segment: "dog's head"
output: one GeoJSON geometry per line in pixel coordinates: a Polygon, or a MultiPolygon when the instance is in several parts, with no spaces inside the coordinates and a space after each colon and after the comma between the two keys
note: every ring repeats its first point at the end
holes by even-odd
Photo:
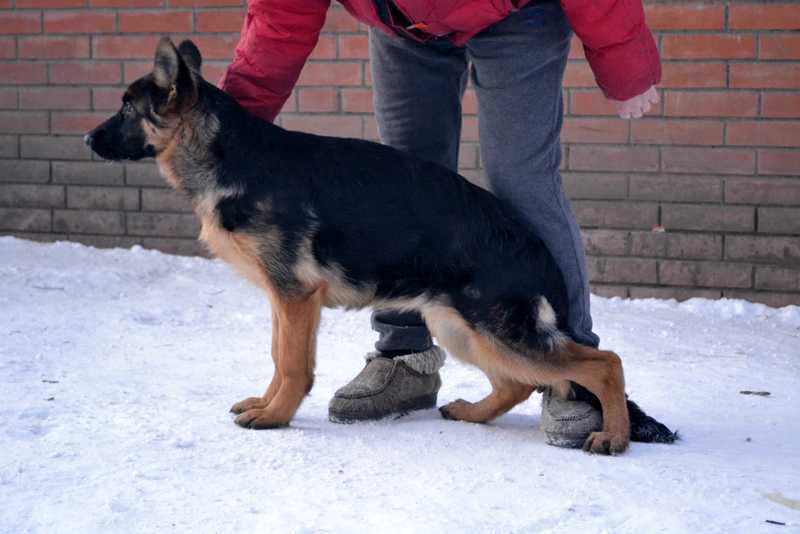
{"type": "Polygon", "coordinates": [[[196,46],[189,40],[184,41],[176,48],[170,39],[165,37],[158,43],[152,72],[138,79],[129,86],[122,97],[122,106],[118,112],[86,135],[84,139],[94,152],[105,159],[114,160],[137,160],[147,157],[154,157],[164,150],[173,136],[183,114],[196,103],[198,96],[198,84],[200,79],[201,55],[196,46]]]}

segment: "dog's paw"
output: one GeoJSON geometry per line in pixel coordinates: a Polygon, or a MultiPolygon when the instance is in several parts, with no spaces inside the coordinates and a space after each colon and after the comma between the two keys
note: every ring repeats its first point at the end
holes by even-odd
{"type": "Polygon", "coordinates": [[[246,411],[237,416],[235,420],[236,424],[244,428],[257,429],[272,429],[287,426],[289,422],[278,418],[266,409],[253,408],[246,411]]]}
{"type": "Polygon", "coordinates": [[[628,448],[629,440],[620,434],[608,432],[592,432],[584,443],[583,450],[594,454],[616,455],[623,452],[628,448]]]}
{"type": "Polygon", "coordinates": [[[262,409],[266,407],[268,403],[264,401],[264,399],[260,397],[250,397],[248,398],[236,403],[230,408],[230,412],[236,414],[240,414],[245,412],[251,409],[262,409]]]}
{"type": "Polygon", "coordinates": [[[462,399],[459,399],[439,408],[440,413],[444,419],[453,420],[464,420],[466,416],[466,412],[472,407],[472,403],[469,402],[462,399]]]}

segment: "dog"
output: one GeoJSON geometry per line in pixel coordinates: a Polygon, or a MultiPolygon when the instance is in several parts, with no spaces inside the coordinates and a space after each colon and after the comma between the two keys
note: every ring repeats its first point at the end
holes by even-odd
{"type": "Polygon", "coordinates": [[[537,387],[550,386],[563,397],[569,394],[572,382],[583,386],[600,401],[604,426],[585,440],[585,451],[614,455],[627,449],[631,435],[622,364],[617,354],[572,342],[565,321],[568,311],[565,282],[548,249],[507,204],[448,169],[378,143],[288,131],[249,114],[229,96],[201,78],[201,53],[190,40],[176,46],[166,36],[158,43],[152,72],[133,82],[124,93],[121,110],[84,137],[91,149],[106,160],[135,160],[153,156],[170,186],[187,195],[201,223],[200,241],[266,293],[272,306],[272,356],[276,370],[263,396],[245,399],[232,407],[238,426],[259,429],[287,426],[314,382],[316,333],[322,306],[357,309],[369,306],[419,311],[433,335],[453,356],[479,367],[491,381],[492,393],[476,403],[458,399],[439,409],[447,419],[487,423],[528,398],[537,387]]]}

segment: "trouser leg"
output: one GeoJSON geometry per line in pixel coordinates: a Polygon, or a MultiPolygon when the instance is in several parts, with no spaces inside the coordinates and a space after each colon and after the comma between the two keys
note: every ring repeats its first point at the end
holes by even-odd
{"type": "MultiPolygon", "coordinates": [[[[382,143],[456,170],[461,127],[461,101],[467,78],[467,66],[464,49],[456,47],[442,40],[424,45],[410,40],[390,37],[379,31],[370,30],[369,44],[373,75],[375,114],[382,143]]],[[[425,351],[432,346],[431,337],[419,313],[378,310],[372,314],[372,327],[380,336],[375,349],[388,354],[396,354],[425,351]]]]}
{"type": "Polygon", "coordinates": [[[466,46],[479,106],[479,130],[481,154],[490,187],[497,196],[511,203],[548,247],[565,278],[569,304],[567,325],[576,342],[596,347],[600,339],[593,333],[589,304],[589,286],[580,231],[562,187],[559,167],[561,155],[560,136],[563,115],[562,83],[569,47],[571,31],[558,2],[549,2],[521,10],[489,28],[469,41],[466,46]]]}

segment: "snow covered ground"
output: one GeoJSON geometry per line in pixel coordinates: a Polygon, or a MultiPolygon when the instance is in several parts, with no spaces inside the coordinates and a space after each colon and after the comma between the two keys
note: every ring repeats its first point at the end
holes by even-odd
{"type": "MultiPolygon", "coordinates": [[[[633,444],[627,455],[605,458],[546,446],[538,429],[539,395],[489,426],[444,421],[434,409],[376,423],[340,426],[327,421],[327,402],[334,391],[357,373],[373,340],[366,313],[325,312],[320,333],[317,382],[289,429],[247,431],[235,426],[227,409],[235,401],[262,392],[273,369],[268,353],[270,328],[266,298],[219,261],[165,255],[146,250],[98,250],[70,243],[40,244],[0,237],[0,532],[406,532],[781,532],[800,530],[800,307],[773,309],[740,301],[593,300],[595,322],[603,344],[623,355],[629,394],[651,414],[680,431],[683,440],[674,445],[633,444]],[[770,396],[742,395],[741,390],[770,391],[770,396]]],[[[489,391],[481,372],[450,359],[444,368],[440,404],[459,397],[477,399],[489,391]]]]}

